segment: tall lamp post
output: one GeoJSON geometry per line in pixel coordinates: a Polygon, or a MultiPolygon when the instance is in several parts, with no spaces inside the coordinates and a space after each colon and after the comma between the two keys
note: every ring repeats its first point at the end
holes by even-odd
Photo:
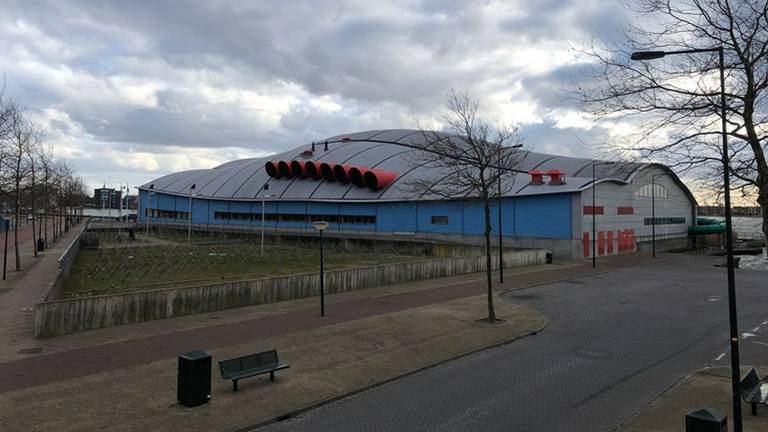
{"type": "Polygon", "coordinates": [[[655,258],[656,256],[656,241],[655,237],[656,233],[656,223],[655,200],[655,195],[656,189],[655,178],[661,176],[661,174],[655,174],[651,176],[651,182],[652,188],[651,192],[652,204],[652,257],[655,258]]]}
{"type": "Polygon", "coordinates": [[[193,192],[196,188],[196,184],[192,184],[190,187],[189,198],[188,224],[188,246],[191,246],[192,220],[192,214],[193,196],[193,192]]]}
{"type": "Polygon", "coordinates": [[[716,52],[719,60],[722,150],[722,158],[724,181],[724,190],[726,234],[727,279],[728,287],[731,360],[733,419],[735,432],[742,432],[742,422],[741,403],[739,387],[740,383],[740,367],[738,337],[738,327],[736,301],[731,211],[730,192],[730,173],[726,121],[726,105],[724,67],[724,51],[722,46],[712,48],[671,51],[647,51],[635,52],[631,54],[631,60],[644,61],[662,58],[668,55],[716,52]]]}
{"type": "Polygon", "coordinates": [[[313,223],[314,227],[320,234],[320,289],[321,311],[321,316],[324,316],[324,268],[323,245],[323,231],[327,229],[330,223],[323,221],[318,221],[313,223]]]}
{"type": "MultiPolygon", "coordinates": [[[[503,240],[502,217],[502,205],[503,201],[502,192],[502,180],[501,176],[502,164],[502,154],[503,146],[499,146],[498,153],[499,174],[498,175],[498,222],[499,252],[499,283],[503,283],[503,240]]],[[[517,144],[509,147],[512,149],[518,149],[523,147],[523,144],[517,144]]]]}
{"type": "MultiPolygon", "coordinates": [[[[264,241],[265,219],[265,199],[273,196],[265,193],[262,197],[262,202],[261,225],[261,253],[262,259],[264,256],[264,241]]],[[[262,190],[265,192],[269,190],[269,183],[265,183],[262,190]]]]}
{"type": "Polygon", "coordinates": [[[149,186],[150,191],[148,191],[147,196],[147,206],[146,211],[147,215],[146,232],[147,237],[149,236],[151,219],[151,198],[154,193],[155,195],[155,191],[150,190],[154,188],[154,183],[149,186]]]}

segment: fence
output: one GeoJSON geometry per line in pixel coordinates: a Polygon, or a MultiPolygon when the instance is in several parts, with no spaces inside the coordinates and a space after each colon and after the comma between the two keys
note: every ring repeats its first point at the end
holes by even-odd
{"type": "Polygon", "coordinates": [[[81,230],[67,247],[58,260],[59,269],[54,280],[49,288],[40,299],[40,302],[44,302],[59,298],[64,287],[64,283],[70,272],[80,250],[81,244],[81,238],[88,228],[89,223],[87,220],[81,230]]]}
{"type": "MultiPolygon", "coordinates": [[[[316,272],[289,276],[248,280],[191,287],[162,289],[115,295],[109,295],[41,302],[34,306],[34,336],[44,338],[92,329],[260,304],[291,300],[319,295],[319,276],[316,272]]],[[[486,267],[485,256],[471,256],[435,259],[424,261],[382,265],[326,272],[325,285],[329,294],[373,287],[484,271],[486,267]]],[[[541,264],[546,263],[548,251],[544,250],[505,251],[503,259],[505,267],[541,264]]],[[[494,257],[492,268],[498,267],[498,257],[494,257]]]]}

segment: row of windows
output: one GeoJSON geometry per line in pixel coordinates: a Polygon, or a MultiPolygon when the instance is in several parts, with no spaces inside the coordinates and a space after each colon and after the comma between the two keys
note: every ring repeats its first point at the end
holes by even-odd
{"type": "MultiPolygon", "coordinates": [[[[317,215],[295,214],[281,214],[267,213],[265,216],[265,221],[278,222],[289,222],[300,223],[320,221],[325,221],[330,223],[345,224],[376,224],[376,216],[362,215],[317,215]]],[[[261,221],[261,213],[229,212],[214,212],[214,218],[218,220],[253,221],[261,221]]]]}
{"type": "MultiPolygon", "coordinates": [[[[655,225],[664,225],[685,224],[686,222],[686,217],[656,217],[655,220],[655,225]]],[[[644,218],[644,225],[654,225],[654,218],[647,217],[649,218],[644,218]]]]}
{"type": "Polygon", "coordinates": [[[635,191],[634,196],[637,197],[643,197],[650,198],[654,197],[658,199],[665,199],[669,197],[669,193],[666,188],[659,184],[646,184],[640,187],[635,191]]]}
{"type": "MultiPolygon", "coordinates": [[[[189,212],[175,211],[166,210],[150,209],[149,212],[149,218],[180,219],[187,220],[189,216],[189,212]]],[[[147,209],[145,209],[145,217],[147,214],[147,209]]]]}

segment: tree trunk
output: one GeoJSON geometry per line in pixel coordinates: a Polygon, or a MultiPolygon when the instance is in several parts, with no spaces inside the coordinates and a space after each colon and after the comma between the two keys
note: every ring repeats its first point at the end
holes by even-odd
{"type": "Polygon", "coordinates": [[[765,246],[768,250],[768,181],[759,189],[758,200],[757,198],[758,203],[761,208],[762,212],[762,231],[764,238],[765,242],[765,246]]]}
{"type": "Polygon", "coordinates": [[[493,296],[492,281],[492,262],[491,239],[491,215],[489,194],[486,191],[483,195],[484,206],[485,228],[484,232],[485,236],[486,269],[487,283],[488,320],[490,323],[494,323],[496,320],[493,296]]]}
{"type": "Polygon", "coordinates": [[[36,231],[36,197],[35,188],[36,186],[35,181],[34,166],[33,164],[31,175],[31,189],[32,211],[32,233],[34,257],[38,257],[37,239],[38,238],[36,231]]]}
{"type": "Polygon", "coordinates": [[[20,228],[21,210],[21,203],[20,180],[17,174],[15,181],[16,208],[14,238],[15,263],[15,267],[16,271],[21,271],[19,249],[18,236],[18,232],[20,228]]]}

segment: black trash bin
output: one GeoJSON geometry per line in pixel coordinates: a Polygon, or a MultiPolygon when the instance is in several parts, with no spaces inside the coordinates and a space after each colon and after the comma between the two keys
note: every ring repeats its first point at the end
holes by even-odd
{"type": "Polygon", "coordinates": [[[199,405],[208,402],[211,397],[211,375],[212,359],[209,354],[200,350],[185,353],[178,358],[177,400],[182,404],[191,407],[199,405]]]}
{"type": "Polygon", "coordinates": [[[43,251],[45,246],[44,241],[43,239],[38,239],[37,242],[37,250],[41,252],[42,251],[43,251]]]}
{"type": "Polygon", "coordinates": [[[711,408],[702,408],[687,412],[685,419],[685,432],[727,432],[727,416],[711,408]]]}

